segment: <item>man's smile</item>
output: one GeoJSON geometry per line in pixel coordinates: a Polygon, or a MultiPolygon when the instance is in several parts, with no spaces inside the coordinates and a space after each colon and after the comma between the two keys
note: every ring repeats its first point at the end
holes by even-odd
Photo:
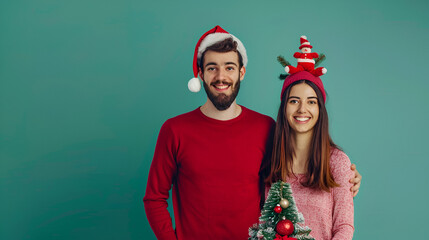
{"type": "Polygon", "coordinates": [[[211,86],[213,86],[217,91],[221,91],[222,92],[228,90],[230,88],[231,84],[223,83],[212,83],[211,86]]]}

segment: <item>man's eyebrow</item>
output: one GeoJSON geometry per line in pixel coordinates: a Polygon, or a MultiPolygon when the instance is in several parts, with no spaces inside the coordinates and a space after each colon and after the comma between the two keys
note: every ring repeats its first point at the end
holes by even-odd
{"type": "Polygon", "coordinates": [[[210,66],[208,65],[212,65],[216,66],[217,64],[214,62],[210,62],[206,64],[205,67],[210,66]]]}
{"type": "MultiPolygon", "coordinates": [[[[217,66],[218,64],[214,62],[210,62],[206,64],[205,67],[213,65],[213,66],[217,66]]],[[[225,62],[224,65],[233,65],[238,66],[235,62],[225,62]]]]}
{"type": "Polygon", "coordinates": [[[233,65],[237,66],[238,65],[234,62],[226,62],[225,65],[233,65]]]}

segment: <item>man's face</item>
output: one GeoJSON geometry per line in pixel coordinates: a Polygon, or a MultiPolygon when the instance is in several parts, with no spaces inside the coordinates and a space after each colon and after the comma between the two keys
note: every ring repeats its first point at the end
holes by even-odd
{"type": "Polygon", "coordinates": [[[200,77],[203,81],[204,88],[208,97],[215,107],[220,111],[228,109],[235,100],[239,90],[240,82],[244,77],[245,71],[245,67],[239,68],[239,63],[238,54],[233,51],[223,53],[211,51],[210,50],[205,53],[203,67],[204,71],[199,72],[200,77]]]}

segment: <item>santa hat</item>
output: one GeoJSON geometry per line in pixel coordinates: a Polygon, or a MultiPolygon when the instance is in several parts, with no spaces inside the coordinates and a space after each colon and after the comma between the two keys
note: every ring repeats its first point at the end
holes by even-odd
{"type": "Polygon", "coordinates": [[[193,63],[193,69],[194,77],[188,83],[188,89],[193,92],[197,92],[201,90],[201,85],[200,81],[198,77],[198,73],[199,69],[198,64],[205,50],[209,47],[228,38],[232,38],[237,44],[237,51],[241,54],[244,68],[245,66],[246,68],[248,60],[245,48],[241,41],[233,35],[224,30],[219,26],[217,26],[203,34],[199,40],[195,48],[193,63]]]}
{"type": "Polygon", "coordinates": [[[308,41],[306,36],[301,36],[300,39],[301,46],[298,48],[301,49],[305,47],[309,48],[313,48],[310,44],[310,42],[308,41]]]}
{"type": "Polygon", "coordinates": [[[302,80],[307,80],[314,83],[319,89],[322,94],[324,102],[326,103],[326,94],[324,88],[324,86],[320,78],[315,76],[309,72],[307,71],[301,71],[294,74],[289,75],[284,81],[280,97],[282,98],[285,91],[289,86],[295,82],[302,80]]]}

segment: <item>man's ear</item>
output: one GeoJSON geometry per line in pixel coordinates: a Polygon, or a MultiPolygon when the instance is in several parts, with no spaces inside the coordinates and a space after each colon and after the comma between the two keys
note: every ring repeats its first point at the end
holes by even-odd
{"type": "Polygon", "coordinates": [[[240,70],[240,80],[241,82],[244,78],[244,76],[246,72],[246,69],[243,65],[240,70]]]}
{"type": "Polygon", "coordinates": [[[200,67],[198,73],[198,74],[201,80],[202,78],[203,80],[203,73],[200,67]]]}

